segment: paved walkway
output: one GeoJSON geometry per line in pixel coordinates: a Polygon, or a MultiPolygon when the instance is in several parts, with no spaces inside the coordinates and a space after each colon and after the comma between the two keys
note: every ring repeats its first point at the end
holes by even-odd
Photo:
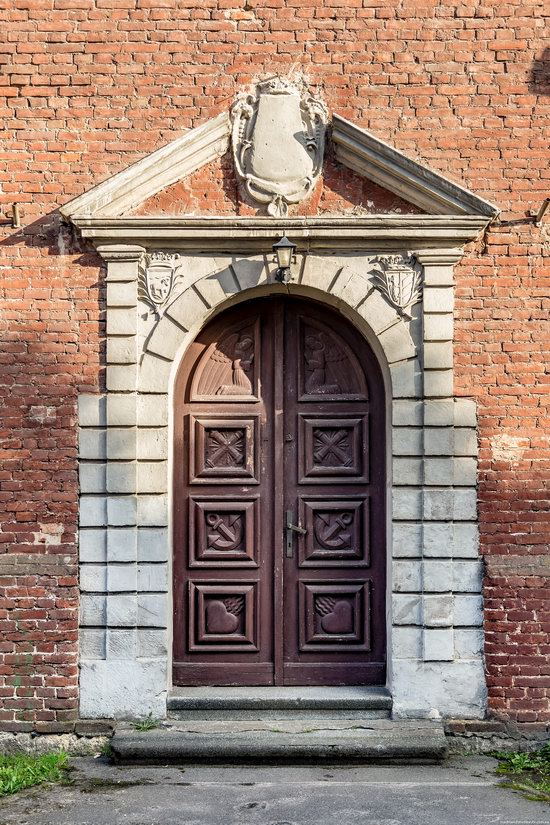
{"type": "Polygon", "coordinates": [[[494,774],[495,761],[487,757],[453,758],[441,766],[329,766],[185,767],[113,767],[98,759],[74,759],[73,786],[29,790],[0,803],[0,825],[133,825],[319,825],[494,825],[550,825],[550,805],[528,801],[511,790],[497,787],[498,778],[494,774]]]}

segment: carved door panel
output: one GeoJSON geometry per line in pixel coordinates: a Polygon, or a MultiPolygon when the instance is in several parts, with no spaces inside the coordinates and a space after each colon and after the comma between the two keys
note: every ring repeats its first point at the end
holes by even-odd
{"type": "Polygon", "coordinates": [[[368,346],[337,314],[308,302],[273,297],[248,303],[225,314],[203,331],[188,353],[176,383],[175,450],[174,481],[174,680],[175,684],[359,684],[382,682],[385,676],[384,567],[384,424],[383,389],[378,366],[368,346]],[[284,530],[286,516],[306,534],[284,530]]]}
{"type": "Polygon", "coordinates": [[[175,416],[174,516],[175,536],[174,579],[174,683],[179,684],[273,684],[273,588],[274,546],[272,541],[273,387],[269,379],[273,360],[271,326],[267,304],[235,310],[207,327],[192,346],[177,380],[176,397],[185,403],[175,416]]]}
{"type": "Polygon", "coordinates": [[[284,488],[285,509],[306,533],[295,532],[284,552],[284,645],[283,678],[285,684],[376,684],[385,680],[385,615],[384,482],[385,446],[383,389],[380,371],[371,351],[362,338],[336,315],[309,303],[290,303],[285,309],[285,429],[284,488]]]}

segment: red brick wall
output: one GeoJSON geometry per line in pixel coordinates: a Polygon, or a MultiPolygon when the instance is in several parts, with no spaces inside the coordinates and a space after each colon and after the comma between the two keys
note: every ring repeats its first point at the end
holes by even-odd
{"type": "MultiPolygon", "coordinates": [[[[12,0],[0,3],[0,112],[3,128],[0,162],[0,210],[17,200],[23,212],[23,230],[2,229],[2,287],[0,384],[5,395],[1,426],[4,453],[0,471],[0,553],[69,559],[51,567],[1,566],[0,696],[4,697],[1,724],[32,727],[33,721],[69,723],[76,713],[76,642],[77,594],[75,584],[77,488],[75,414],[77,393],[101,388],[102,301],[98,260],[68,229],[62,229],[55,208],[189,128],[228,108],[237,90],[259,77],[296,70],[324,97],[328,106],[501,206],[504,223],[468,254],[457,275],[457,392],[478,398],[480,417],[480,510],[483,552],[492,556],[548,553],[548,415],[548,260],[548,237],[526,220],[549,192],[548,122],[550,93],[543,63],[548,9],[544,0],[460,2],[420,0],[194,0],[12,0]]],[[[487,648],[492,707],[517,719],[549,718],[543,643],[524,650],[521,637],[548,632],[535,606],[517,614],[506,578],[488,580],[490,599],[502,600],[500,612],[487,611],[487,635],[506,634],[502,649],[487,648]],[[529,684],[520,681],[518,666],[529,665],[529,684]]],[[[329,205],[337,180],[327,186],[329,205]]],[[[345,193],[334,206],[342,208],[345,193]]]]}
{"type": "Polygon", "coordinates": [[[488,556],[485,596],[486,626],[486,654],[489,667],[488,682],[493,712],[519,722],[537,724],[550,722],[548,699],[550,687],[550,600],[548,594],[548,565],[541,564],[541,557],[524,557],[520,566],[513,556],[488,556]]]}

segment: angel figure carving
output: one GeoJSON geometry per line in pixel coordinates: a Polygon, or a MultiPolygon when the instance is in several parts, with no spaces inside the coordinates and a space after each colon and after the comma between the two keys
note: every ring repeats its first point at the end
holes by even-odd
{"type": "Polygon", "coordinates": [[[254,358],[254,336],[247,332],[240,331],[231,334],[217,343],[210,356],[200,380],[198,390],[201,396],[223,395],[228,396],[249,396],[253,395],[251,376],[254,358]]]}
{"type": "Polygon", "coordinates": [[[305,390],[308,395],[331,394],[337,394],[345,391],[340,384],[338,376],[340,363],[347,360],[345,353],[334,343],[330,343],[324,333],[320,332],[316,334],[309,334],[305,336],[305,353],[306,371],[305,390]]]}

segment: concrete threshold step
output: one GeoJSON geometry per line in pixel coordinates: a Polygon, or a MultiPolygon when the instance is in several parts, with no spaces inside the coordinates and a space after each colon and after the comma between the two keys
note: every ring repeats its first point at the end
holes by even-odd
{"type": "Polygon", "coordinates": [[[154,764],[171,762],[181,764],[200,761],[216,763],[287,762],[341,761],[380,762],[436,762],[445,757],[446,745],[443,727],[439,722],[423,720],[416,721],[406,720],[338,721],[308,719],[283,721],[215,721],[201,720],[185,722],[164,723],[158,728],[141,733],[128,725],[119,725],[111,742],[113,755],[117,762],[154,764]]]}
{"type": "Polygon", "coordinates": [[[221,687],[175,688],[169,695],[167,705],[169,717],[175,720],[205,719],[228,720],[262,719],[269,720],[303,718],[364,719],[389,718],[392,706],[391,694],[385,687],[221,687]]]}

